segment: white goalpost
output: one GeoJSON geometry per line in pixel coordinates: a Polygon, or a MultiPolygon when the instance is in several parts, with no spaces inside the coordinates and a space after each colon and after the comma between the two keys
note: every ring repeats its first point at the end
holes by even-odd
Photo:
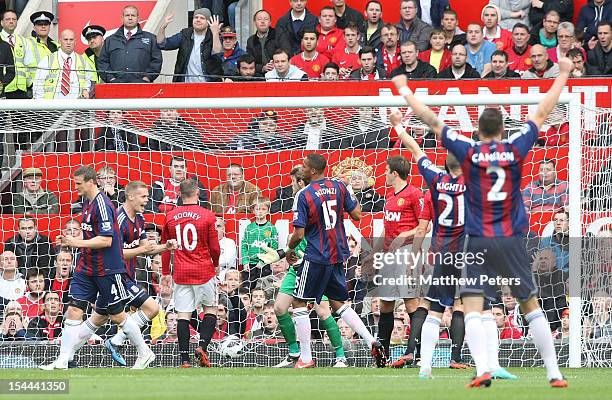
{"type": "MultiPolygon", "coordinates": [[[[280,184],[287,185],[290,170],[304,155],[312,151],[289,145],[281,149],[238,148],[239,154],[225,147],[255,121],[262,122],[262,110],[274,110],[278,132],[310,147],[311,142],[294,130],[310,118],[309,109],[320,109],[326,120],[326,127],[335,126],[334,139],[348,138],[349,147],[321,145],[323,153],[328,154],[333,173],[352,180],[349,175],[357,169],[366,176],[371,188],[378,190],[384,196],[384,188],[380,187],[386,156],[402,151],[389,144],[383,149],[360,140],[358,149],[350,147],[351,139],[360,135],[362,110],[369,110],[368,123],[381,129],[390,128],[387,117],[389,109],[400,109],[408,122],[421,129],[411,116],[411,111],[401,96],[358,96],[330,97],[313,97],[189,98],[87,99],[57,101],[3,100],[0,104],[5,123],[0,129],[0,134],[13,135],[30,131],[43,132],[34,153],[18,151],[9,171],[4,174],[6,188],[17,176],[17,171],[29,166],[43,169],[46,187],[66,192],[65,173],[75,166],[64,163],[89,163],[111,165],[117,170],[117,179],[123,184],[129,179],[140,176],[148,185],[163,178],[167,172],[169,153],[162,150],[159,155],[150,155],[150,149],[119,154],[114,151],[103,152],[94,148],[95,131],[107,127],[121,128],[146,140],[153,139],[177,148],[176,154],[189,153],[185,157],[195,173],[204,180],[208,190],[224,179],[223,172],[232,161],[241,160],[245,165],[245,176],[271,198],[280,184]],[[60,130],[86,130],[90,130],[89,152],[69,155],[42,151],[60,130]],[[159,110],[177,110],[182,119],[195,128],[191,132],[153,124],[159,118],[159,110]],[[122,122],[113,122],[105,116],[112,110],[122,111],[126,117],[122,122]],[[209,142],[218,143],[207,148],[209,142]]],[[[582,240],[585,230],[583,196],[585,185],[583,169],[583,110],[580,94],[562,93],[554,115],[569,126],[569,142],[558,157],[567,158],[565,174],[568,180],[569,248],[568,296],[569,316],[569,339],[557,345],[567,347],[566,365],[575,369],[585,365],[584,352],[590,351],[583,336],[583,322],[585,306],[585,274],[593,273],[594,267],[585,260],[582,240]]],[[[509,129],[517,128],[545,94],[496,95],[492,94],[469,95],[421,96],[417,93],[419,99],[450,119],[449,126],[460,126],[464,117],[476,130],[478,116],[485,106],[501,107],[509,129]]],[[[70,203],[75,200],[71,193],[59,193],[60,215],[36,215],[37,220],[44,220],[45,234],[55,236],[64,222],[70,218],[70,203]]],[[[527,340],[514,344],[508,342],[508,359],[520,365],[536,365],[522,347],[527,340]]],[[[284,244],[291,223],[279,216],[274,222],[279,232],[279,244],[284,244]]],[[[6,231],[11,217],[10,204],[4,204],[4,238],[14,234],[6,231]]],[[[377,229],[375,212],[366,222],[368,232],[373,235],[377,229]]],[[[535,179],[535,161],[530,161],[526,174],[535,179]]],[[[543,156],[555,156],[555,150],[538,149],[543,156]]],[[[427,151],[444,156],[445,150],[440,146],[427,151]]],[[[2,345],[0,354],[13,354],[7,345],[2,345]]],[[[236,227],[235,237],[238,248],[241,234],[236,227]]],[[[414,168],[411,179],[421,182],[414,168]]],[[[538,231],[551,221],[539,222],[538,231]]],[[[263,345],[258,341],[253,347],[261,350],[263,345]]],[[[237,221],[235,227],[244,226],[244,222],[237,221]]],[[[322,134],[318,143],[325,143],[322,134]]],[[[355,357],[368,358],[366,353],[355,357]]]]}

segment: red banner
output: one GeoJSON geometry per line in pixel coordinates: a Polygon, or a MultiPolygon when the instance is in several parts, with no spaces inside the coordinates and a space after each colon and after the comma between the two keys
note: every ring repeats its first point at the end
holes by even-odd
{"type": "Polygon", "coordinates": [[[76,44],[76,51],[81,54],[88,46],[87,40],[81,34],[82,30],[89,25],[99,25],[103,27],[107,30],[106,37],[113,34],[122,24],[121,16],[123,8],[128,5],[133,5],[137,7],[139,11],[139,21],[142,28],[147,21],[152,10],[157,2],[154,0],[138,0],[134,1],[116,0],[59,0],[58,9],[59,23],[58,32],[68,29],[73,30],[79,39],[76,44]]]}

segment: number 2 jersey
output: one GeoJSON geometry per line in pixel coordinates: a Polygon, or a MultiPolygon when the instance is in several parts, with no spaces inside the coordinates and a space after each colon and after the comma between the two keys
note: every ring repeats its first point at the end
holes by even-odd
{"type": "MultiPolygon", "coordinates": [[[[123,249],[133,249],[139,247],[141,240],[146,240],[145,223],[144,217],[141,214],[137,213],[134,220],[131,219],[123,207],[118,208],[118,223],[122,238],[123,249]]],[[[135,270],[137,257],[133,257],[126,261],[126,267],[127,273],[133,280],[135,276],[135,270]]]]}
{"type": "Polygon", "coordinates": [[[324,265],[343,263],[349,256],[349,252],[346,234],[344,227],[344,212],[352,212],[358,204],[356,200],[351,197],[346,186],[341,181],[325,178],[311,182],[297,193],[293,208],[293,227],[298,228],[304,228],[307,245],[305,250],[304,259],[311,262],[324,265]]]}
{"type": "Polygon", "coordinates": [[[89,276],[102,276],[125,273],[126,269],[122,248],[122,239],[117,220],[116,210],[110,199],[104,193],[99,192],[91,202],[86,197],[83,202],[82,221],[81,225],[84,241],[98,236],[111,237],[113,242],[110,247],[99,249],[81,248],[75,272],[85,274],[89,276]]]}
{"type": "Polygon", "coordinates": [[[442,133],[442,143],[458,160],[461,164],[467,191],[467,204],[465,233],[471,236],[496,237],[507,237],[526,234],[529,226],[520,186],[524,160],[538,138],[538,127],[531,121],[527,121],[520,130],[506,140],[489,142],[476,142],[444,126],[442,133]]]}
{"type": "Polygon", "coordinates": [[[423,210],[418,219],[431,220],[433,224],[431,251],[436,252],[449,251],[456,252],[462,250],[464,239],[465,212],[464,195],[466,188],[463,175],[455,177],[435,166],[427,156],[422,156],[417,163],[418,167],[429,188],[429,192],[426,196],[423,210]]]}
{"type": "MultiPolygon", "coordinates": [[[[418,226],[418,217],[423,206],[423,195],[421,190],[409,184],[408,184],[397,193],[391,192],[387,194],[383,210],[384,214],[384,230],[385,234],[384,243],[384,249],[387,250],[392,242],[400,233],[412,230],[418,226]]],[[[408,244],[412,243],[412,239],[408,239],[403,243],[408,244]]]]}
{"type": "MultiPolygon", "coordinates": [[[[172,274],[174,283],[194,285],[203,284],[215,277],[215,269],[218,265],[220,253],[220,249],[218,237],[215,227],[215,215],[209,210],[197,205],[182,205],[173,209],[166,214],[166,221],[162,230],[162,244],[171,239],[177,240],[178,248],[173,251],[173,269],[172,274]]],[[[170,275],[170,264],[171,252],[167,251],[162,253],[162,275],[170,275]]]]}

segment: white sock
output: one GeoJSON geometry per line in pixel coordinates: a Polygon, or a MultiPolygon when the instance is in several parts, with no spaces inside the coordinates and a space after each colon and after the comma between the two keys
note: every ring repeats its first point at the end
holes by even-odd
{"type": "Polygon", "coordinates": [[[82,324],[82,320],[72,320],[66,319],[64,322],[64,327],[62,331],[61,339],[60,352],[58,359],[62,358],[66,358],[66,360],[71,360],[71,356],[77,351],[72,349],[78,344],[78,336],[80,328],[82,324]]]}
{"type": "Polygon", "coordinates": [[[354,310],[348,304],[344,304],[336,313],[350,326],[352,330],[360,336],[371,348],[373,343],[375,342],[375,338],[371,334],[367,328],[354,310]]]}
{"type": "Polygon", "coordinates": [[[430,315],[428,315],[422,326],[421,339],[421,372],[431,372],[433,355],[439,336],[439,329],[441,322],[440,318],[430,315]]]}
{"type": "MultiPolygon", "coordinates": [[[[141,328],[148,324],[151,320],[146,316],[142,310],[139,310],[127,317],[131,319],[141,328]]],[[[122,329],[118,333],[111,338],[111,343],[117,346],[122,345],[126,339],[126,336],[122,329]]]]}
{"type": "Polygon", "coordinates": [[[548,379],[562,379],[562,375],[560,372],[557,361],[556,353],[550,328],[548,321],[541,309],[539,309],[529,313],[525,317],[526,321],[528,322],[533,341],[541,356],[544,362],[547,372],[548,379]]]}
{"type": "Polygon", "coordinates": [[[487,372],[488,368],[486,346],[486,337],[482,322],[482,317],[480,312],[470,312],[464,316],[465,326],[465,335],[471,355],[476,365],[476,375],[480,376],[487,372]]]}
{"type": "Polygon", "coordinates": [[[143,355],[150,351],[149,347],[147,346],[141,333],[140,328],[136,322],[130,318],[126,317],[125,321],[121,324],[119,326],[123,331],[132,344],[137,348],[139,356],[143,355]]]}
{"type": "Polygon", "coordinates": [[[484,313],[482,316],[482,325],[484,329],[486,337],[486,345],[488,366],[490,371],[493,371],[500,368],[498,355],[499,349],[499,339],[497,326],[495,318],[492,314],[488,313],[484,313]]]}
{"type": "Polygon", "coordinates": [[[300,347],[300,357],[303,363],[308,363],[312,361],[311,344],[310,346],[311,338],[311,327],[308,309],[305,307],[300,308],[293,309],[293,319],[295,324],[297,337],[300,347]]]}

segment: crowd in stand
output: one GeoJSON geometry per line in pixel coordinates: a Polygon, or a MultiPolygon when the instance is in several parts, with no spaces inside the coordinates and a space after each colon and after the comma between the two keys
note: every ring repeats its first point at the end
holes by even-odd
{"type": "MultiPolygon", "coordinates": [[[[353,10],[341,0],[334,0],[315,15],[307,7],[307,0],[289,0],[290,8],[272,28],[270,13],[262,9],[253,15],[256,31],[242,48],[232,24],[234,11],[229,2],[209,1],[193,13],[192,26],[170,35],[165,33],[174,16],[167,16],[157,33],[144,32],[138,23],[138,10],[131,6],[122,10],[123,27],[105,38],[106,28],[94,24],[82,30],[90,45],[84,55],[75,54],[76,33],[67,30],[60,33],[59,43],[48,37],[53,14],[43,11],[31,14],[35,35],[27,38],[14,35],[17,13],[4,11],[0,36],[0,77],[6,98],[86,98],[94,95],[92,83],[154,82],[161,70],[164,51],[178,50],[174,82],[219,82],[338,80],[378,80],[404,74],[410,79],[460,79],[553,78],[559,73],[555,61],[566,54],[575,64],[574,77],[612,75],[612,4],[607,0],[588,1],[574,26],[572,1],[559,0],[518,2],[493,1],[482,9],[482,23],[470,23],[464,33],[458,26],[459,14],[448,7],[448,1],[399,1],[400,22],[385,22],[381,1],[371,0],[362,11],[353,10]]],[[[280,339],[273,301],[288,267],[284,261],[263,267],[256,258],[263,245],[277,248],[279,236],[268,215],[291,210],[294,195],[304,186],[299,166],[290,170],[291,185],[278,188],[272,201],[262,196],[260,188],[245,180],[241,164],[230,164],[222,184],[209,190],[201,183],[200,204],[219,215],[254,213],[239,244],[226,236],[224,217],[218,217],[216,226],[221,249],[217,340],[231,334],[257,339],[280,339]]],[[[44,174],[38,167],[23,170],[23,190],[15,194],[7,213],[26,215],[18,221],[18,233],[6,242],[0,258],[0,340],[55,340],[60,332],[70,278],[77,254],[75,249],[55,247],[38,229],[36,219],[28,215],[57,214],[60,206],[56,195],[44,189],[44,174]]],[[[568,338],[567,286],[569,258],[567,183],[557,178],[555,160],[542,160],[539,176],[524,189],[525,204],[530,211],[554,211],[554,234],[528,243],[544,309],[558,338],[568,338]]],[[[346,138],[338,137],[339,129],[319,110],[307,110],[306,121],[295,128],[295,136],[278,135],[278,114],[267,110],[253,120],[247,132],[232,139],[228,149],[256,149],[383,148],[396,146],[389,129],[373,116],[373,109],[362,108],[352,122],[362,134],[346,138]]],[[[172,288],[160,284],[161,256],[139,256],[136,280],[160,303],[162,311],[147,328],[147,337],[153,342],[176,342],[176,316],[172,302],[172,288]]],[[[122,111],[109,111],[110,126],[103,129],[88,150],[121,152],[135,150],[170,151],[177,147],[151,138],[144,143],[128,128],[122,111]]],[[[184,159],[174,156],[163,179],[152,184],[147,212],[164,214],[179,204],[178,185],[191,177],[184,159]]],[[[361,275],[359,242],[350,237],[352,254],[346,265],[351,301],[371,329],[375,331],[379,314],[378,298],[365,297],[367,284],[361,275]]],[[[502,339],[528,338],[515,300],[502,288],[499,304],[493,308],[502,339]]],[[[345,176],[365,212],[381,212],[385,194],[377,192],[362,169],[345,176]]],[[[612,301],[609,292],[598,292],[593,301],[593,318],[585,335],[595,338],[612,336],[612,301]]],[[[125,201],[125,194],[115,171],[107,166],[98,169],[98,185],[117,207],[125,201]]],[[[155,129],[181,131],[188,136],[197,131],[175,111],[163,110],[155,129]]],[[[395,311],[394,343],[404,342],[410,329],[407,312],[400,304],[395,311]]],[[[81,236],[80,223],[72,218],[63,225],[63,235],[81,236]]],[[[412,129],[423,147],[437,146],[418,125],[412,129]]],[[[147,240],[159,244],[161,236],[156,225],[147,225],[147,240]]],[[[339,321],[342,336],[350,342],[355,334],[339,321]]],[[[565,141],[544,136],[542,145],[559,145],[565,141]]],[[[103,338],[116,333],[104,326],[97,334],[103,338]]],[[[450,309],[442,325],[441,337],[445,336],[450,316],[450,309]]],[[[80,198],[70,208],[75,215],[81,211],[80,198]]],[[[321,329],[313,333],[324,339],[321,329]]],[[[319,320],[313,315],[313,327],[319,320]]]]}

